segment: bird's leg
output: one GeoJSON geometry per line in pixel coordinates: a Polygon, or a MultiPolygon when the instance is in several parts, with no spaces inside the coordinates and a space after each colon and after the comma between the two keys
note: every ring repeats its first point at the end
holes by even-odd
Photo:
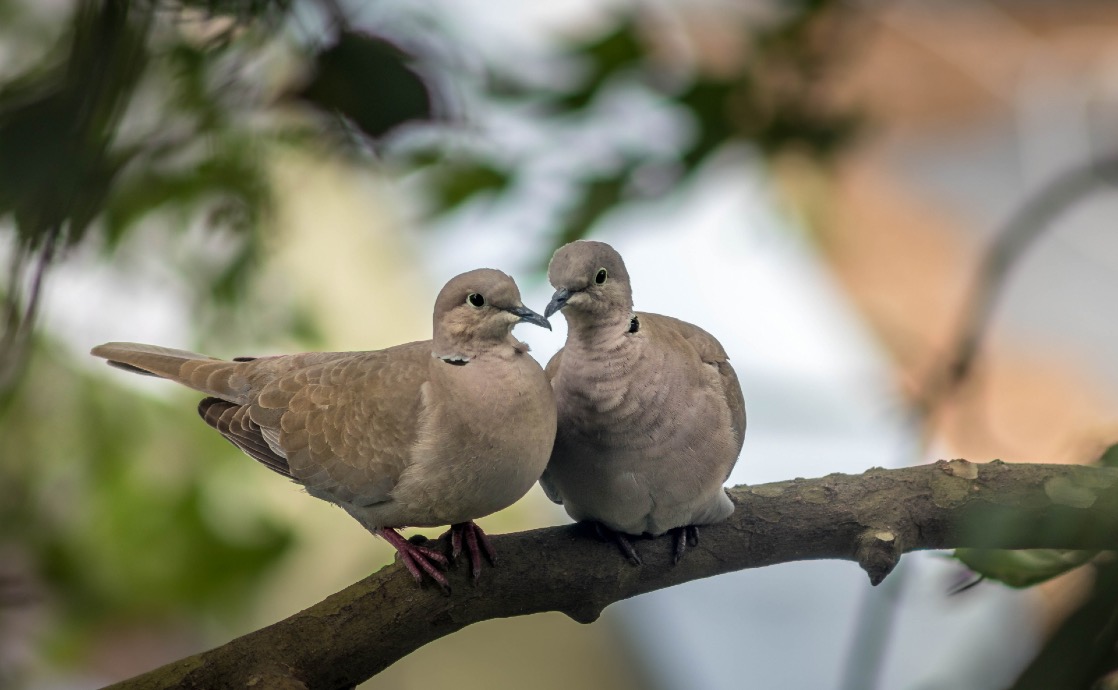
{"type": "Polygon", "coordinates": [[[418,584],[422,582],[424,573],[437,583],[444,592],[449,593],[450,587],[448,580],[439,570],[445,570],[448,566],[447,558],[443,554],[432,548],[410,542],[393,529],[386,527],[381,527],[375,531],[395,548],[402,562],[418,584]]]}
{"type": "Polygon", "coordinates": [[[456,560],[463,552],[463,541],[471,566],[471,572],[474,583],[480,579],[482,553],[493,567],[497,564],[496,554],[488,538],[480,527],[471,521],[452,525],[450,531],[451,553],[451,561],[456,560]]]}
{"type": "Polygon", "coordinates": [[[699,535],[697,526],[693,525],[688,525],[671,529],[674,541],[673,554],[672,560],[673,564],[678,564],[682,558],[687,546],[693,547],[697,546],[699,542],[699,535]]]}
{"type": "Polygon", "coordinates": [[[638,566],[643,565],[643,561],[635,549],[631,541],[627,535],[621,532],[616,531],[599,522],[594,522],[595,528],[600,539],[604,541],[613,541],[625,557],[634,565],[638,566]]]}

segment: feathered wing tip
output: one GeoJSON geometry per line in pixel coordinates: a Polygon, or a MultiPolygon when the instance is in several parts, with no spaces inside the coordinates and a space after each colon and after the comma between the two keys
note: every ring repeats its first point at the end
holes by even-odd
{"type": "Polygon", "coordinates": [[[130,367],[152,375],[170,377],[177,375],[178,369],[185,360],[215,360],[215,358],[183,350],[139,343],[113,342],[94,347],[91,351],[92,355],[106,359],[111,364],[126,369],[130,367]]]}
{"type": "Polygon", "coordinates": [[[259,426],[253,422],[247,412],[247,408],[218,398],[208,397],[199,402],[198,411],[203,420],[246,454],[276,472],[290,479],[295,480],[285,457],[268,444],[259,426]]]}
{"type": "Polygon", "coordinates": [[[168,379],[202,392],[242,404],[248,401],[245,397],[248,391],[247,381],[235,374],[240,363],[226,361],[189,351],[138,343],[114,342],[97,346],[90,351],[92,355],[106,359],[110,365],[128,371],[168,379]]]}

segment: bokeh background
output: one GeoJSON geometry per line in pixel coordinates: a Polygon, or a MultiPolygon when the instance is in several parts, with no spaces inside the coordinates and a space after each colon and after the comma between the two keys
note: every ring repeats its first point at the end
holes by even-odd
{"type": "MultiPolygon", "coordinates": [[[[298,611],[391,561],[392,551],[345,515],[243,457],[195,417],[196,394],[108,369],[86,353],[104,340],[153,342],[222,356],[374,348],[429,337],[432,299],[450,276],[485,264],[514,274],[530,307],[547,304],[546,262],[555,247],[582,236],[609,240],[627,257],[638,308],[688,318],[722,339],[743,381],[751,424],[733,485],[960,457],[976,461],[1092,462],[1118,435],[1118,239],[1112,186],[1118,142],[1118,5],[1104,0],[848,1],[612,0],[524,3],[507,0],[160,0],[140,1],[0,0],[0,612],[0,688],[94,688],[223,642],[298,611]],[[997,288],[972,368],[945,378],[981,288],[997,288]]],[[[878,589],[851,563],[797,563],[693,583],[614,606],[591,627],[552,614],[482,623],[420,649],[362,687],[717,688],[1084,688],[1114,666],[1115,565],[1097,562],[1025,591],[987,582],[950,596],[970,575],[942,553],[912,556],[878,589]]],[[[567,521],[536,488],[518,504],[480,523],[497,534],[567,521]]],[[[520,331],[542,363],[563,343],[559,318],[554,333],[520,331]]]]}

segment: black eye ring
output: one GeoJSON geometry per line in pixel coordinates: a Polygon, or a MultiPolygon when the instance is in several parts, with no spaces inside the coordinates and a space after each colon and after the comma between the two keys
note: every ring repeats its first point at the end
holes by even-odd
{"type": "Polygon", "coordinates": [[[595,284],[602,284],[606,281],[607,277],[607,272],[605,268],[600,268],[595,277],[595,284]]]}
{"type": "Polygon", "coordinates": [[[478,293],[470,293],[467,297],[467,302],[473,306],[479,308],[485,305],[485,300],[483,296],[478,293]]]}

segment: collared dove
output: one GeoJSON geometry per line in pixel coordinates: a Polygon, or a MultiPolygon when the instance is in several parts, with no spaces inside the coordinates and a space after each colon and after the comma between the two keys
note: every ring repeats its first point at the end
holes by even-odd
{"type": "Polygon", "coordinates": [[[566,344],[550,361],[545,370],[556,394],[559,422],[555,446],[540,485],[576,521],[592,521],[608,529],[624,553],[636,564],[642,562],[626,535],[659,535],[671,531],[675,538],[673,562],[680,560],[686,546],[698,544],[697,526],[725,520],[735,510],[723,487],[741,449],[746,425],[744,401],[736,375],[720,342],[699,327],[667,316],[633,311],[630,279],[621,256],[607,243],[579,240],[559,248],[551,259],[547,276],[556,291],[544,314],[548,316],[562,309],[569,326],[566,344]]]}
{"type": "Polygon", "coordinates": [[[122,369],[169,379],[208,395],[198,406],[203,419],[237,447],[271,469],[305,486],[308,494],[337,504],[372,532],[389,541],[418,582],[424,572],[447,591],[446,557],[435,549],[409,542],[396,531],[398,527],[451,525],[451,559],[459,556],[465,543],[475,581],[480,573],[482,552],[495,563],[491,545],[473,520],[503,509],[522,497],[540,476],[548,460],[557,424],[554,396],[539,364],[527,352],[529,348],[511,335],[512,326],[523,321],[551,329],[547,319],[523,306],[515,281],[499,270],[479,269],[455,277],[441,290],[434,307],[432,340],[409,343],[377,351],[309,353],[225,361],[185,351],[133,343],[110,343],[94,348],[91,353],[122,369]]]}

